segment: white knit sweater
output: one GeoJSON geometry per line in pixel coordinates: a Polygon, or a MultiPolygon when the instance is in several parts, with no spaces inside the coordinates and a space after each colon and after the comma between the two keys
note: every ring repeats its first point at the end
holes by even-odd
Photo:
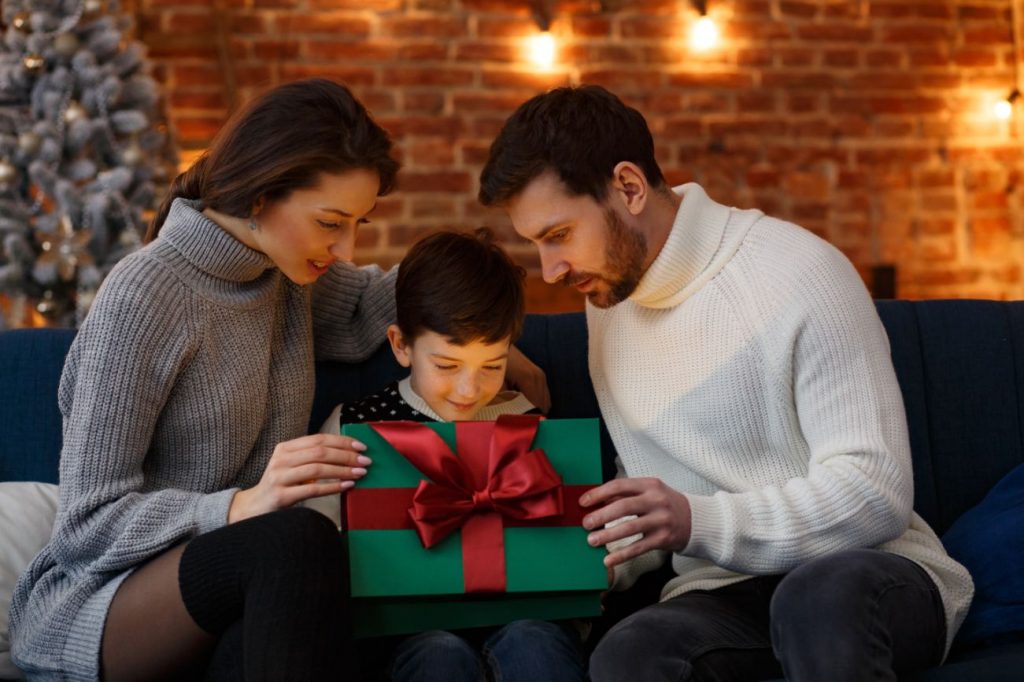
{"type": "MultiPolygon", "coordinates": [[[[816,557],[850,548],[873,547],[912,559],[926,570],[940,590],[947,617],[947,649],[970,604],[973,588],[969,573],[946,554],[937,537],[912,509],[913,491],[910,450],[904,409],[884,329],[857,272],[837,249],[803,229],[752,210],[733,209],[713,202],[697,184],[687,184],[673,190],[683,197],[671,234],[631,298],[607,310],[587,305],[590,370],[600,407],[619,455],[620,475],[658,478],[688,497],[693,514],[690,544],[671,558],[677,576],[663,588],[663,600],[694,589],[713,589],[751,576],[786,572],[816,557]]],[[[619,567],[615,587],[624,588],[665,559],[663,553],[651,552],[619,567]]]]}

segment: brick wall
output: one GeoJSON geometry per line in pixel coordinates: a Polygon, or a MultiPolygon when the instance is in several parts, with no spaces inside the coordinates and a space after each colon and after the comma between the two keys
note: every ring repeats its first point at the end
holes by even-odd
{"type": "MultiPolygon", "coordinates": [[[[515,240],[503,214],[476,205],[477,177],[491,139],[517,103],[548,87],[586,82],[606,85],[644,113],[655,134],[659,160],[672,183],[697,180],[720,202],[758,208],[801,224],[840,246],[868,278],[874,265],[896,265],[899,296],[1024,298],[1024,248],[1022,111],[1007,123],[991,116],[992,103],[1012,90],[1017,70],[1009,0],[708,0],[709,12],[722,30],[721,46],[703,54],[692,52],[684,36],[696,16],[686,0],[554,1],[552,31],[559,43],[555,67],[539,74],[525,59],[521,43],[537,30],[527,2],[508,0],[136,0],[127,4],[167,93],[173,123],[186,158],[201,150],[235,104],[267,85],[314,74],[345,80],[396,138],[403,163],[398,192],[382,201],[373,223],[359,238],[359,260],[391,263],[399,259],[409,243],[431,228],[491,225],[504,235],[516,257],[536,275],[536,259],[529,246],[515,240]]],[[[530,288],[532,309],[580,308],[576,295],[533,283],[530,288]]]]}

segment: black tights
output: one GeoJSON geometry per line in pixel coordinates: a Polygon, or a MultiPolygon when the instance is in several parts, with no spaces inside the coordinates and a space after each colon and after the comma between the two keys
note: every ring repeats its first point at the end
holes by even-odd
{"type": "Polygon", "coordinates": [[[279,511],[220,528],[172,549],[139,568],[122,585],[115,596],[105,628],[102,656],[104,682],[127,680],[209,679],[282,680],[354,679],[356,667],[352,655],[344,572],[346,564],[337,531],[328,520],[312,510],[299,508],[279,511]]]}

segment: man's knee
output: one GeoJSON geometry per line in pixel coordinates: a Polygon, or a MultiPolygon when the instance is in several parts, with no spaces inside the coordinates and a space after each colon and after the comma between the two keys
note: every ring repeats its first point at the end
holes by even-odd
{"type": "MultiPolygon", "coordinates": [[[[623,620],[610,629],[596,646],[590,658],[590,678],[596,682],[606,681],[611,682],[636,678],[639,672],[638,665],[645,666],[653,663],[661,657],[656,654],[656,643],[664,639],[664,634],[658,626],[658,618],[651,606],[636,612],[623,620]]],[[[681,645],[680,650],[686,647],[681,645]]]]}

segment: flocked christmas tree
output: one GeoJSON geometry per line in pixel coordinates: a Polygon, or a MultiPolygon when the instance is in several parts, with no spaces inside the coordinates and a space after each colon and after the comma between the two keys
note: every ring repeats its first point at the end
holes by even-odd
{"type": "Polygon", "coordinates": [[[3,41],[0,45],[0,294],[7,297],[6,327],[22,325],[26,306],[32,306],[52,324],[70,326],[82,321],[102,279],[116,261],[140,245],[146,221],[175,167],[175,155],[162,120],[162,101],[140,43],[125,39],[132,25],[129,18],[120,14],[116,0],[2,0],[3,41]]]}

